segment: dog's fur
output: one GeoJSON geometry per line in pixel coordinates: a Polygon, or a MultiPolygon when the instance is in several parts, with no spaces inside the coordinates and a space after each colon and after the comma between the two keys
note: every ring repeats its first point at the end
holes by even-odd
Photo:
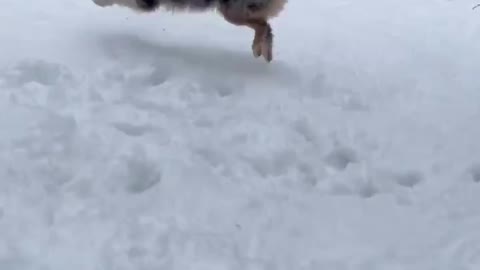
{"type": "Polygon", "coordinates": [[[209,10],[218,10],[226,21],[237,26],[247,26],[253,29],[255,33],[252,45],[252,49],[254,57],[258,57],[262,55],[267,62],[271,62],[273,58],[272,54],[273,40],[272,29],[268,20],[279,15],[283,9],[288,0],[93,0],[96,5],[104,7],[114,5],[123,6],[141,12],[152,12],[160,8],[173,11],[180,11],[189,12],[196,11],[201,12],[209,10]]]}

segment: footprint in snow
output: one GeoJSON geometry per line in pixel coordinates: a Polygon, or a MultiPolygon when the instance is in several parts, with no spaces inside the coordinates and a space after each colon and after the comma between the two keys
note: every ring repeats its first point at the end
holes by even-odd
{"type": "Polygon", "coordinates": [[[421,172],[413,171],[409,171],[401,173],[397,173],[394,177],[395,182],[399,185],[405,187],[413,188],[414,187],[423,181],[423,176],[421,172]]]}
{"type": "Polygon", "coordinates": [[[367,198],[371,198],[380,192],[376,186],[371,182],[369,181],[367,181],[358,186],[357,190],[357,194],[361,197],[367,199],[367,198]]]}
{"type": "Polygon", "coordinates": [[[114,128],[115,128],[121,132],[129,136],[135,137],[144,135],[145,134],[152,131],[153,129],[151,126],[147,125],[133,125],[135,124],[117,122],[112,124],[114,128]]]}
{"type": "Polygon", "coordinates": [[[480,183],[480,164],[475,164],[469,169],[469,173],[473,182],[478,183],[480,183]]]}
{"type": "Polygon", "coordinates": [[[162,177],[162,172],[158,164],[147,158],[143,156],[133,157],[126,160],[124,164],[125,166],[126,172],[124,180],[125,180],[125,187],[127,192],[135,194],[142,193],[154,187],[161,181],[162,177]]]}
{"type": "Polygon", "coordinates": [[[3,79],[7,85],[18,86],[34,82],[40,84],[48,86],[58,85],[66,83],[72,80],[73,76],[69,69],[61,65],[40,60],[24,60],[9,68],[3,71],[3,79]]]}
{"type": "Polygon", "coordinates": [[[343,170],[351,163],[353,163],[357,161],[357,153],[352,149],[348,147],[336,147],[324,158],[325,162],[330,166],[338,170],[343,170]]]}

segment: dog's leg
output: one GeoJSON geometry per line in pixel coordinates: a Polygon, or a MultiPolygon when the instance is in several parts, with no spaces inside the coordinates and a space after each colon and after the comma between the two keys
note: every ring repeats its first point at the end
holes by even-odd
{"type": "Polygon", "coordinates": [[[227,13],[223,13],[225,20],[232,24],[240,26],[247,26],[251,28],[255,31],[254,38],[252,44],[252,50],[254,57],[258,57],[262,55],[267,62],[271,62],[273,58],[272,54],[273,48],[273,38],[272,29],[270,25],[266,20],[260,19],[242,19],[229,17],[227,13]]]}
{"type": "Polygon", "coordinates": [[[268,62],[272,62],[273,38],[272,29],[269,23],[263,20],[248,20],[246,25],[253,29],[255,33],[252,45],[252,50],[255,57],[260,57],[258,56],[263,55],[264,59],[268,62]]]}

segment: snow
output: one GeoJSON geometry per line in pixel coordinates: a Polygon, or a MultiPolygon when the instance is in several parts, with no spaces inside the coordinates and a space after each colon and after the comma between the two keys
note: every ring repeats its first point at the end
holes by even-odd
{"type": "Polygon", "coordinates": [[[0,260],[1,270],[151,270],[155,269],[188,270],[467,270],[480,269],[480,97],[478,73],[480,66],[480,15],[473,1],[415,0],[314,1],[290,0],[281,16],[272,21],[274,32],[274,60],[268,64],[251,56],[250,45],[253,34],[249,29],[229,25],[216,14],[182,14],[158,13],[143,15],[118,7],[101,8],[89,0],[29,1],[3,0],[0,15],[0,260]]]}

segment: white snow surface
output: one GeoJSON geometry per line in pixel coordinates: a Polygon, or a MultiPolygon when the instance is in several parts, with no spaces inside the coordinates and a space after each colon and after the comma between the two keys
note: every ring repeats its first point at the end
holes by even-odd
{"type": "Polygon", "coordinates": [[[253,35],[250,29],[232,26],[213,13],[181,14],[162,12],[142,15],[120,7],[98,7],[90,0],[1,0],[0,11],[0,270],[434,270],[480,270],[480,10],[471,10],[476,1],[418,0],[290,0],[281,16],[272,21],[275,36],[274,61],[269,64],[252,56],[250,46],[253,35]]]}

